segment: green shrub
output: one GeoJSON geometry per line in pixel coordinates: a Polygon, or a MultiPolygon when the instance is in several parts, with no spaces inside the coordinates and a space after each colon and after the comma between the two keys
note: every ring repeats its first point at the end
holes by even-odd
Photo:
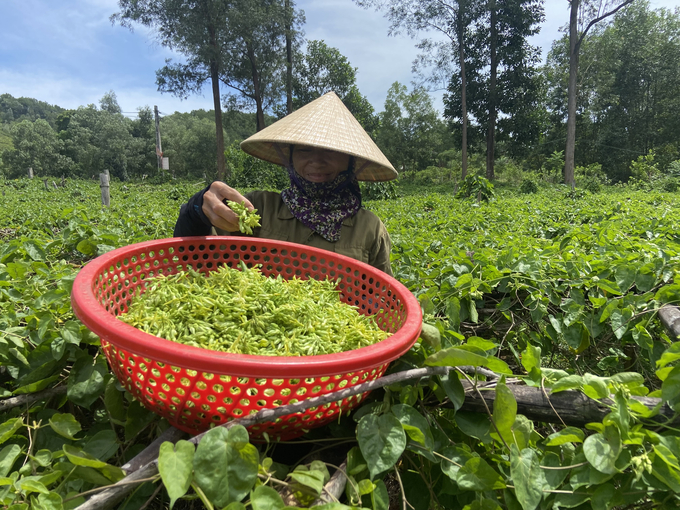
{"type": "Polygon", "coordinates": [[[594,163],[587,166],[577,166],[574,170],[574,174],[576,185],[587,189],[585,184],[588,182],[595,181],[603,185],[607,185],[611,182],[606,174],[602,169],[602,165],[598,163],[594,163]]]}
{"type": "Polygon", "coordinates": [[[651,149],[647,155],[640,155],[636,160],[631,162],[630,168],[632,177],[639,181],[651,182],[659,176],[659,171],[656,164],[654,162],[655,157],[654,153],[651,149]]]}
{"type": "Polygon", "coordinates": [[[538,192],[538,185],[534,180],[529,178],[525,178],[521,183],[519,189],[520,193],[527,194],[534,194],[538,192]]]}
{"type": "Polygon", "coordinates": [[[289,180],[287,173],[281,166],[272,164],[251,156],[240,149],[238,142],[235,142],[225,150],[225,156],[231,175],[228,181],[229,185],[236,188],[250,188],[259,189],[280,190],[288,186],[289,180]]]}
{"type": "Polygon", "coordinates": [[[680,188],[680,184],[679,179],[669,176],[660,181],[662,191],[671,192],[676,192],[680,188]]]}
{"type": "Polygon", "coordinates": [[[400,174],[400,179],[406,182],[411,182],[417,184],[440,184],[451,181],[455,179],[454,174],[458,174],[451,168],[445,167],[429,166],[423,170],[417,171],[407,171],[400,174]]]}
{"type": "Polygon", "coordinates": [[[464,180],[455,198],[476,198],[479,200],[488,201],[495,196],[494,187],[490,181],[484,177],[473,175],[468,175],[464,180]]]}
{"type": "Polygon", "coordinates": [[[394,181],[388,181],[386,182],[361,182],[360,185],[363,200],[387,200],[399,198],[397,187],[394,181]]]}
{"type": "Polygon", "coordinates": [[[582,180],[580,186],[584,189],[592,193],[599,193],[601,190],[601,186],[600,181],[594,177],[590,177],[582,180]]]}

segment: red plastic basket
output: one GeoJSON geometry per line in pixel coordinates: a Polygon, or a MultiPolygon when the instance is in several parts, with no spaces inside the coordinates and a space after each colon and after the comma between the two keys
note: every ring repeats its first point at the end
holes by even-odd
{"type": "MultiPolygon", "coordinates": [[[[102,348],[114,373],[125,388],[150,410],[164,417],[177,428],[195,434],[234,418],[345,388],[381,377],[390,362],[402,355],[413,345],[420,333],[422,315],[418,300],[398,281],[369,265],[335,253],[293,243],[254,238],[213,236],[163,239],[135,244],[114,250],[91,261],[77,274],[72,291],[72,306],[77,317],[101,339],[102,348]],[[358,307],[361,313],[374,316],[381,329],[394,333],[388,338],[374,345],[343,353],[302,357],[277,357],[230,354],[180,344],[145,333],[116,318],[128,309],[132,296],[145,289],[145,280],[151,276],[168,275],[191,268],[207,273],[224,264],[236,268],[242,260],[249,266],[260,265],[264,275],[337,280],[342,301],[358,307]]],[[[366,393],[249,428],[252,437],[260,436],[265,432],[272,438],[283,440],[299,436],[307,430],[337,419],[338,414],[356,407],[366,393]]]]}

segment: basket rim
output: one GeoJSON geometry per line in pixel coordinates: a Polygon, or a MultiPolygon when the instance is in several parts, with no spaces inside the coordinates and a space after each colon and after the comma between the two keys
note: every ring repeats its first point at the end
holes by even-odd
{"type": "Polygon", "coordinates": [[[281,377],[319,377],[336,375],[374,368],[390,362],[406,353],[418,338],[422,323],[422,312],[418,300],[404,285],[393,277],[367,264],[344,255],[322,249],[285,241],[239,236],[193,236],[167,238],[136,243],[112,250],[88,262],[78,273],[74,281],[71,297],[72,308],[76,316],[82,323],[103,340],[119,348],[151,360],[202,372],[248,377],[276,378],[281,377]],[[196,243],[213,242],[247,243],[251,245],[284,248],[301,251],[346,264],[380,279],[388,288],[397,294],[406,311],[406,319],[397,332],[381,342],[354,350],[333,354],[306,356],[267,356],[227,353],[186,345],[149,334],[123,322],[107,311],[94,295],[93,288],[96,277],[121,256],[131,256],[142,251],[167,249],[186,242],[196,243]]]}

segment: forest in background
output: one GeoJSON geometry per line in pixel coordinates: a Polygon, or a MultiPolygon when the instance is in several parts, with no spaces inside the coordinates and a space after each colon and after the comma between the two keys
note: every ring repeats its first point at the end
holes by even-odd
{"type": "MultiPolygon", "coordinates": [[[[594,30],[581,44],[575,160],[578,176],[593,176],[602,183],[627,182],[630,177],[645,180],[680,176],[680,82],[680,13],[651,8],[648,3],[639,1],[618,12],[609,23],[594,30]]],[[[98,104],[69,110],[34,99],[0,95],[0,175],[8,179],[26,176],[29,166],[37,176],[90,178],[106,168],[116,179],[214,178],[217,174],[215,155],[217,145],[214,111],[165,114],[160,120],[163,154],[170,158],[170,172],[166,177],[157,168],[153,111],[149,105],[139,107],[133,120],[121,112],[114,91],[107,91],[98,104]]],[[[426,87],[393,83],[381,112],[376,112],[356,87],[356,70],[337,48],[328,47],[323,41],[305,41],[304,50],[297,44],[292,87],[293,109],[330,90],[336,90],[402,175],[409,177],[428,175],[437,180],[458,179],[461,175],[460,79],[450,74],[443,112],[436,111],[426,87]]],[[[499,87],[506,102],[500,102],[494,149],[495,178],[519,183],[527,176],[552,182],[560,182],[566,133],[569,44],[567,35],[555,41],[544,65],[538,65],[535,48],[526,47],[520,65],[499,74],[499,87]]],[[[241,154],[236,144],[257,130],[261,112],[267,125],[285,114],[284,98],[270,102],[264,111],[225,93],[222,119],[226,158],[232,185],[277,187],[277,171],[241,154]]],[[[468,69],[467,93],[470,116],[467,137],[471,172],[483,175],[487,146],[488,85],[482,55],[468,69]]],[[[536,25],[536,15],[526,23],[536,25]]],[[[430,58],[436,56],[435,48],[430,48],[430,58]]]]}

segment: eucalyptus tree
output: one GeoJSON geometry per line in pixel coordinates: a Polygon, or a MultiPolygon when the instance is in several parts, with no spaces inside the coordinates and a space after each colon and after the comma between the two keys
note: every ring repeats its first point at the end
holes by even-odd
{"type": "Polygon", "coordinates": [[[404,30],[412,37],[417,37],[424,32],[430,36],[420,40],[418,47],[421,51],[414,65],[423,72],[427,72],[430,83],[447,85],[456,73],[459,78],[460,88],[456,92],[459,108],[452,109],[449,114],[451,119],[460,121],[461,129],[461,155],[462,177],[467,175],[468,122],[466,82],[467,78],[466,64],[468,52],[473,50],[470,38],[472,24],[482,14],[482,0],[456,0],[448,2],[440,0],[354,0],[358,5],[384,10],[391,23],[389,34],[394,36],[404,30]]]}
{"type": "Polygon", "coordinates": [[[625,6],[630,4],[635,0],[569,0],[570,7],[569,30],[569,69],[568,92],[567,119],[564,176],[565,183],[574,187],[575,183],[574,176],[574,162],[576,131],[576,117],[577,83],[580,48],[590,29],[602,21],[615,14],[625,6]]]}
{"type": "MultiPolygon", "coordinates": [[[[523,147],[537,138],[539,126],[537,121],[540,102],[539,50],[529,44],[528,38],[538,32],[539,23],[543,20],[543,9],[540,0],[487,0],[480,16],[476,17],[470,36],[472,43],[468,56],[467,88],[468,110],[475,120],[480,131],[485,131],[486,147],[486,175],[489,180],[494,178],[495,149],[497,139],[503,139],[513,148],[516,155],[522,152],[523,147]]],[[[447,117],[458,108],[458,97],[462,94],[459,78],[452,77],[445,100],[447,117]]]]}
{"type": "Polygon", "coordinates": [[[291,44],[291,52],[300,42],[301,35],[300,28],[304,20],[304,12],[295,10],[293,3],[289,0],[285,3],[280,0],[230,0],[232,5],[227,22],[229,36],[224,42],[225,59],[220,75],[222,82],[237,94],[231,94],[231,105],[239,107],[254,107],[256,114],[256,131],[265,128],[265,113],[278,103],[285,94],[287,76],[287,45],[291,44]]]}
{"type": "Polygon", "coordinates": [[[186,58],[186,62],[172,64],[170,60],[166,60],[166,66],[157,72],[157,83],[159,90],[172,93],[178,97],[187,98],[191,93],[199,93],[205,83],[210,80],[212,87],[217,145],[216,150],[218,180],[227,177],[225,167],[220,88],[220,77],[223,73],[227,63],[227,56],[224,45],[231,38],[229,18],[232,13],[232,2],[224,0],[118,0],[120,12],[111,16],[111,20],[132,29],[134,22],[156,30],[157,39],[162,45],[179,52],[186,58]]]}
{"type": "Polygon", "coordinates": [[[348,59],[336,48],[328,46],[324,41],[310,40],[306,43],[305,53],[298,52],[295,61],[292,86],[293,92],[292,105],[293,109],[297,109],[313,100],[330,91],[334,91],[356,118],[369,133],[374,133],[379,123],[372,106],[366,97],[361,94],[356,83],[357,68],[352,66],[348,59]]]}
{"type": "Polygon", "coordinates": [[[25,175],[30,166],[37,176],[54,176],[67,174],[73,162],[62,154],[63,143],[46,120],[40,119],[33,121],[26,119],[10,125],[9,134],[11,141],[11,146],[2,152],[2,161],[7,170],[8,177],[15,178],[25,175]]]}
{"type": "Polygon", "coordinates": [[[437,112],[433,107],[431,97],[423,87],[414,87],[410,93],[405,85],[395,82],[388,91],[384,109],[379,115],[380,119],[380,126],[376,136],[376,143],[399,171],[417,171],[431,165],[442,149],[442,135],[445,127],[437,112]]]}

